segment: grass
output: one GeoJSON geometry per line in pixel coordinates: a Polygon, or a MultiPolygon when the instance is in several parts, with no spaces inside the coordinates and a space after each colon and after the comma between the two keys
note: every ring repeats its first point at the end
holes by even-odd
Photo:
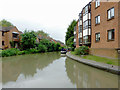
{"type": "MultiPolygon", "coordinates": [[[[80,58],[91,60],[98,62],[104,63],[107,64],[114,65],[118,66],[118,59],[113,59],[102,57],[90,55],[86,55],[88,56],[84,56],[80,58]]],[[[70,53],[74,55],[76,54],[73,52],[70,53]]],[[[75,55],[77,56],[78,56],[80,55],[75,55]]]]}

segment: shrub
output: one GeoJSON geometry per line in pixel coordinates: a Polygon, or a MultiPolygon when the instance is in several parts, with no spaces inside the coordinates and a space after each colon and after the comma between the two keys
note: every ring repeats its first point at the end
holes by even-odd
{"type": "Polygon", "coordinates": [[[16,54],[21,55],[25,54],[25,52],[24,51],[20,51],[16,54]]]}
{"type": "Polygon", "coordinates": [[[3,50],[1,54],[2,54],[2,57],[14,56],[18,54],[17,53],[20,51],[18,49],[12,48],[11,49],[3,50]]]}
{"type": "Polygon", "coordinates": [[[29,49],[28,52],[31,53],[38,53],[39,51],[37,49],[33,48],[31,49],[29,49]]]}
{"type": "Polygon", "coordinates": [[[80,47],[75,50],[75,54],[78,55],[88,55],[89,53],[89,48],[86,46],[82,46],[80,47]]]}
{"type": "Polygon", "coordinates": [[[46,52],[47,50],[46,46],[44,45],[39,44],[38,47],[38,51],[41,52],[46,52]]]}

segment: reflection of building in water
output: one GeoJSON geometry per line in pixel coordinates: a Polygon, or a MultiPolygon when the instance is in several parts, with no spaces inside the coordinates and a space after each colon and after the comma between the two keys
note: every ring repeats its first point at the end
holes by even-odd
{"type": "Polygon", "coordinates": [[[3,58],[2,67],[2,82],[5,83],[9,81],[15,81],[19,78],[17,77],[21,75],[19,74],[23,74],[25,77],[25,78],[29,76],[35,76],[33,75],[38,72],[36,71],[37,69],[41,70],[45,68],[51,63],[53,63],[53,61],[60,58],[60,54],[55,52],[56,53],[51,52],[53,53],[44,53],[31,55],[30,53],[30,55],[26,55],[13,57],[3,58]]]}
{"type": "Polygon", "coordinates": [[[118,86],[118,76],[116,75],[110,74],[112,73],[105,72],[101,70],[94,68],[91,67],[77,62],[70,59],[67,59],[65,63],[66,63],[66,71],[68,76],[73,84],[76,84],[76,87],[79,88],[117,88],[118,86]]]}

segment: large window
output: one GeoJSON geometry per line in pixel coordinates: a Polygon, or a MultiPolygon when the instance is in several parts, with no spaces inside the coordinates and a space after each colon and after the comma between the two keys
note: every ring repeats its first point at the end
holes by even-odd
{"type": "Polygon", "coordinates": [[[108,41],[113,40],[114,40],[115,36],[115,30],[113,28],[112,30],[108,30],[108,41]]]}
{"type": "Polygon", "coordinates": [[[114,18],[114,8],[112,8],[107,11],[108,15],[108,20],[114,18]]]}
{"type": "Polygon", "coordinates": [[[95,17],[95,24],[100,24],[100,15],[99,15],[95,17]]]}
{"type": "Polygon", "coordinates": [[[98,42],[100,41],[100,33],[96,33],[95,36],[95,41],[98,42]]]}
{"type": "Polygon", "coordinates": [[[95,2],[95,6],[96,8],[100,6],[100,0],[96,0],[95,2]]]}

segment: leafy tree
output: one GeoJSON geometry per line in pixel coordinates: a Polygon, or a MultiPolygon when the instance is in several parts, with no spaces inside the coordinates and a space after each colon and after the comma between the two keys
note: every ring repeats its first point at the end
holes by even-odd
{"type": "Polygon", "coordinates": [[[39,34],[45,37],[48,37],[49,35],[49,34],[44,32],[43,30],[40,30],[36,32],[38,36],[39,34]]]}
{"type": "Polygon", "coordinates": [[[47,50],[46,46],[44,45],[39,44],[38,47],[39,52],[46,52],[47,50]]]}
{"type": "Polygon", "coordinates": [[[0,21],[0,26],[5,27],[13,26],[14,25],[10,22],[4,19],[0,21]]]}
{"type": "MultiPolygon", "coordinates": [[[[66,45],[68,46],[68,42],[67,44],[68,39],[74,36],[74,27],[76,26],[77,22],[76,20],[73,20],[67,29],[66,35],[65,38],[66,45]]],[[[72,40],[74,41],[73,38],[72,40]]]]}
{"type": "Polygon", "coordinates": [[[56,51],[60,51],[59,50],[61,46],[60,43],[57,43],[56,46],[56,51]]]}
{"type": "Polygon", "coordinates": [[[30,32],[30,31],[25,30],[24,34],[22,34],[21,47],[24,51],[25,50],[32,48],[35,48],[36,42],[36,33],[33,31],[30,32]]]}
{"type": "Polygon", "coordinates": [[[74,47],[74,41],[73,43],[74,39],[74,36],[70,37],[67,41],[67,45],[70,47],[74,47]]]}

